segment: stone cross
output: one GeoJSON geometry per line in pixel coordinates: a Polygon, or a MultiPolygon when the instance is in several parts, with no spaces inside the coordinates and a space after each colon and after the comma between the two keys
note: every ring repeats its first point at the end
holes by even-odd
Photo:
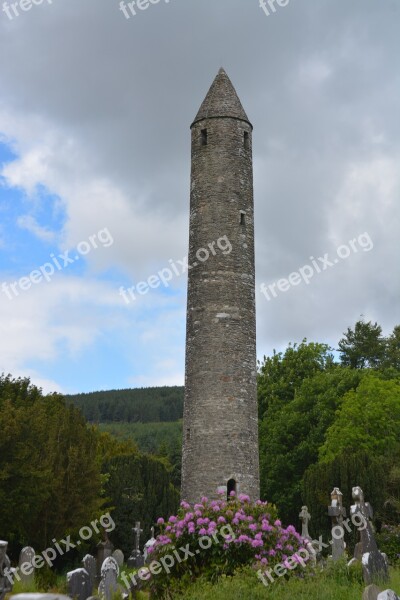
{"type": "Polygon", "coordinates": [[[308,525],[310,520],[311,520],[311,515],[309,514],[307,506],[303,506],[299,515],[300,520],[301,518],[302,524],[302,538],[307,539],[311,539],[308,529],[308,525]]]}
{"type": "Polygon", "coordinates": [[[362,559],[363,575],[366,584],[371,584],[377,582],[388,581],[388,566],[387,559],[379,550],[374,535],[373,529],[370,520],[374,514],[371,505],[364,501],[364,495],[362,489],[358,486],[352,488],[352,496],[355,504],[351,506],[351,511],[352,521],[358,528],[360,532],[360,541],[356,546],[354,556],[358,560],[362,559]],[[355,524],[356,518],[361,523],[355,524]]]}
{"type": "Polygon", "coordinates": [[[135,528],[133,528],[133,531],[135,535],[135,552],[136,554],[140,554],[140,538],[141,534],[143,531],[144,530],[140,528],[140,522],[136,522],[135,524],[135,528]]]}
{"type": "Polygon", "coordinates": [[[132,553],[127,562],[128,567],[132,567],[139,568],[144,565],[144,559],[140,551],[140,536],[143,531],[140,526],[140,522],[135,522],[135,526],[132,530],[134,533],[135,540],[134,543],[134,549],[132,553]]]}
{"type": "Polygon", "coordinates": [[[332,520],[332,557],[333,561],[337,561],[343,554],[345,550],[343,520],[346,515],[346,510],[343,506],[343,495],[340,490],[341,489],[335,487],[331,493],[331,504],[328,508],[328,514],[332,520]]]}

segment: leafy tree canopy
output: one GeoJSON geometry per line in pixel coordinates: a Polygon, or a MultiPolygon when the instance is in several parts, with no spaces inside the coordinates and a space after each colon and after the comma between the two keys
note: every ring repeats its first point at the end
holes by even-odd
{"type": "Polygon", "coordinates": [[[342,452],[347,451],[348,453],[362,451],[376,455],[391,455],[400,449],[400,379],[387,381],[369,373],[364,376],[357,389],[348,391],[343,397],[335,420],[326,431],[326,439],[319,452],[321,460],[329,461],[342,452]]]}

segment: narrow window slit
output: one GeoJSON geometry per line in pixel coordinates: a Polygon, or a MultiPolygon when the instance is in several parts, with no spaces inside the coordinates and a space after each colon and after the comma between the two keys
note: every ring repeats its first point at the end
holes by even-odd
{"type": "Polygon", "coordinates": [[[203,129],[202,131],[201,129],[201,140],[202,146],[206,146],[208,143],[208,134],[207,129],[203,129]]]}
{"type": "Polygon", "coordinates": [[[249,134],[246,130],[244,133],[244,148],[247,150],[249,150],[250,146],[250,141],[249,134]]]}

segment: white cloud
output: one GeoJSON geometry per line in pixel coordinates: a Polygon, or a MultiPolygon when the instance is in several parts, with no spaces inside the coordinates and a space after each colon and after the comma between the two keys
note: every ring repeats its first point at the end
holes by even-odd
{"type": "Polygon", "coordinates": [[[17,220],[17,224],[21,229],[25,229],[31,233],[39,239],[46,242],[51,242],[55,240],[55,233],[49,230],[48,228],[40,226],[32,215],[22,215],[17,220]]]}
{"type": "MultiPolygon", "coordinates": [[[[33,220],[41,197],[37,190],[43,185],[65,211],[65,224],[53,242],[68,250],[106,226],[114,238],[114,245],[86,255],[88,270],[81,278],[64,277],[11,302],[1,297],[0,366],[33,372],[30,364],[34,359],[62,361],[63,353],[74,355],[96,345],[106,334],[116,341],[125,327],[127,377],[150,384],[175,380],[183,375],[183,341],[173,332],[184,328],[184,300],[155,291],[127,307],[117,294],[119,273],[134,284],[187,253],[190,157],[190,123],[221,63],[226,67],[254,125],[257,281],[273,281],[301,267],[311,255],[321,255],[367,230],[375,244],[370,254],[358,254],[329,272],[269,303],[258,298],[258,355],[304,337],[333,341],[363,312],[389,329],[398,321],[399,271],[399,184],[400,130],[397,101],[400,85],[396,60],[400,50],[395,4],[367,0],[353,0],[342,11],[334,0],[290,3],[282,13],[266,18],[258,7],[238,0],[166,3],[127,21],[114,4],[105,1],[95,4],[70,0],[24,14],[10,23],[0,18],[0,70],[1,76],[0,139],[9,141],[18,158],[5,166],[3,174],[9,186],[22,189],[31,204],[23,215],[33,220]],[[149,365],[158,364],[158,372],[140,372],[138,353],[147,357],[149,365]],[[180,345],[176,366],[163,363],[163,358],[180,345]],[[107,284],[106,269],[114,274],[107,284]]],[[[24,222],[34,231],[46,239],[46,226],[38,219],[24,222]]],[[[186,277],[176,278],[171,285],[182,292],[186,277]]]]}

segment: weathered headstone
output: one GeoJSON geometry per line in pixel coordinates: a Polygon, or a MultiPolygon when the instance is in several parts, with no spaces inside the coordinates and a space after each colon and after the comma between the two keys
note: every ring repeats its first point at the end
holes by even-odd
{"type": "Polygon", "coordinates": [[[135,539],[134,546],[132,553],[127,562],[128,567],[135,568],[140,568],[144,566],[144,559],[140,551],[140,536],[143,531],[140,526],[140,522],[136,522],[135,527],[132,531],[134,532],[135,539]]]}
{"type": "Polygon", "coordinates": [[[392,590],[385,590],[378,595],[378,599],[376,600],[400,600],[400,597],[392,590]]]}
{"type": "Polygon", "coordinates": [[[307,506],[303,506],[299,515],[299,517],[302,523],[302,535],[303,539],[311,539],[308,529],[308,525],[310,520],[311,520],[311,515],[309,514],[307,506]]]}
{"type": "Polygon", "coordinates": [[[368,586],[367,586],[364,591],[363,593],[362,600],[377,600],[380,590],[376,585],[372,584],[368,586]]]}
{"type": "Polygon", "coordinates": [[[19,575],[23,584],[28,585],[34,585],[34,574],[35,570],[33,567],[32,571],[27,565],[32,565],[32,562],[35,556],[35,550],[31,547],[27,546],[22,549],[19,556],[19,575]],[[25,567],[22,566],[25,565],[25,567]]]}
{"type": "Polygon", "coordinates": [[[80,568],[73,571],[67,573],[67,591],[69,595],[73,598],[77,600],[88,600],[86,599],[92,595],[92,589],[89,574],[85,568],[80,568]]]}
{"type": "Polygon", "coordinates": [[[352,496],[355,504],[351,506],[351,514],[354,520],[355,515],[360,521],[360,541],[355,550],[355,558],[362,556],[363,577],[366,584],[383,582],[388,580],[388,565],[387,560],[384,555],[380,552],[377,546],[370,521],[373,515],[372,506],[364,501],[364,495],[362,489],[358,486],[352,488],[352,496]]]}
{"type": "Polygon", "coordinates": [[[13,584],[13,580],[10,574],[10,568],[11,564],[9,559],[7,555],[8,542],[0,540],[0,600],[3,600],[6,594],[12,591],[13,584]]]}
{"type": "Polygon", "coordinates": [[[93,591],[93,589],[96,583],[97,569],[96,559],[92,556],[92,555],[88,554],[83,558],[82,562],[84,567],[88,573],[89,577],[90,584],[91,590],[91,594],[93,591]]]}
{"type": "Polygon", "coordinates": [[[112,543],[109,539],[106,531],[104,531],[104,537],[103,541],[99,542],[97,546],[97,576],[99,581],[101,577],[101,569],[105,559],[111,556],[113,551],[114,547],[112,543]]]}
{"type": "Polygon", "coordinates": [[[122,567],[124,563],[124,556],[123,552],[119,549],[116,549],[112,554],[112,556],[116,561],[119,567],[122,567]]]}
{"type": "Polygon", "coordinates": [[[105,559],[101,568],[101,580],[99,585],[98,592],[99,596],[104,600],[112,600],[113,595],[117,592],[118,588],[118,583],[117,583],[119,572],[119,568],[117,563],[113,557],[109,557],[105,559]]]}
{"type": "Polygon", "coordinates": [[[339,560],[344,553],[345,549],[344,535],[343,520],[346,515],[346,510],[343,506],[343,501],[342,503],[343,496],[339,488],[335,487],[331,494],[331,504],[328,508],[328,514],[332,520],[332,557],[333,561],[339,560]]]}
{"type": "Polygon", "coordinates": [[[156,542],[155,535],[155,529],[153,526],[151,529],[151,537],[146,543],[144,546],[144,552],[143,550],[144,557],[144,561],[147,562],[149,558],[151,551],[151,550],[154,546],[156,542]]]}

